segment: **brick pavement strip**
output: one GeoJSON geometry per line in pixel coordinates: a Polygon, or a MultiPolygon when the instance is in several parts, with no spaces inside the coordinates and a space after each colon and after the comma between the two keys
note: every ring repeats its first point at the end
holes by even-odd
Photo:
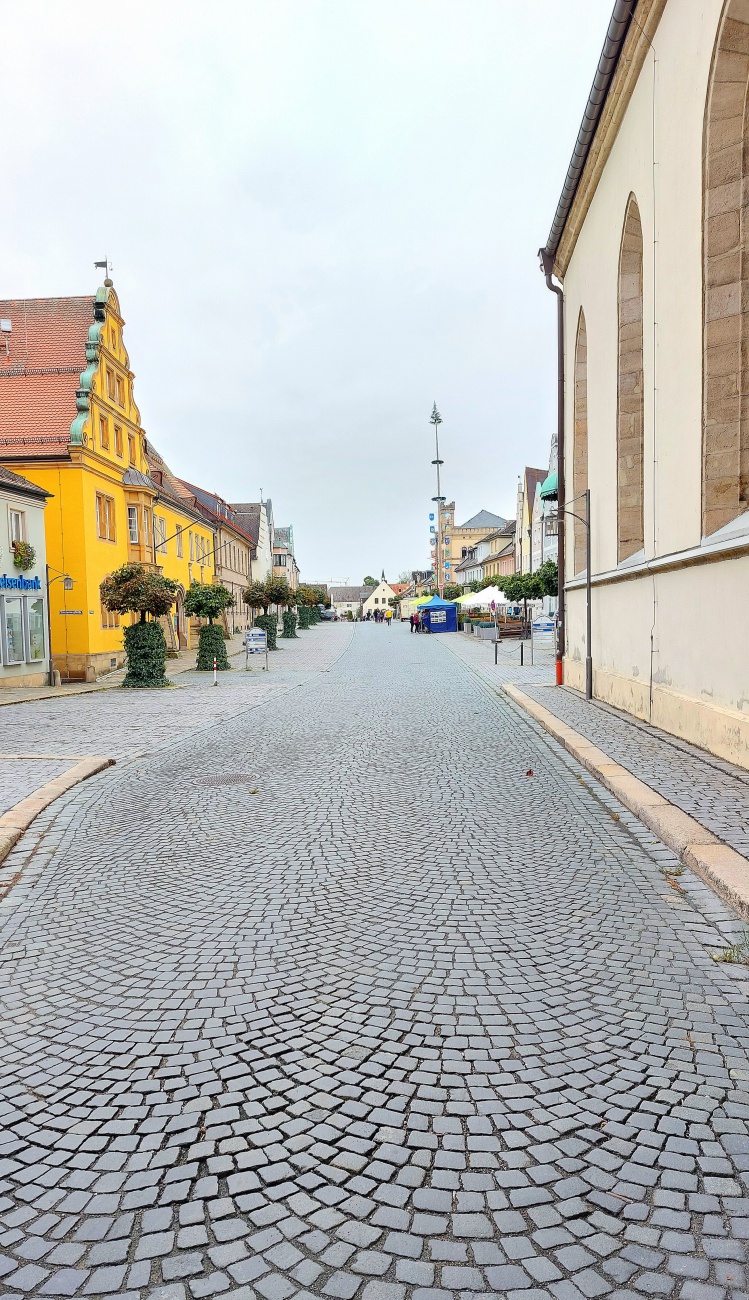
{"type": "MultiPolygon", "coordinates": [[[[718,838],[703,822],[712,820],[700,810],[702,820],[672,803],[655,788],[638,779],[627,768],[612,760],[610,751],[618,748],[605,733],[608,716],[601,722],[594,705],[591,719],[580,709],[577,715],[588,733],[595,730],[606,751],[591,742],[589,735],[576,730],[561,719],[570,711],[569,699],[545,692],[534,697],[509,682],[503,688],[511,698],[553,736],[626,806],[745,919],[749,921],[749,859],[718,838]]],[[[703,789],[706,781],[724,787],[729,779],[725,771],[714,772],[706,755],[701,759],[691,755],[689,765],[693,770],[700,762],[703,789]]],[[[632,754],[640,757],[644,746],[669,744],[657,737],[641,739],[638,732],[629,739],[629,758],[633,767],[632,754]]],[[[737,776],[743,798],[742,814],[749,817],[749,782],[744,786],[743,773],[737,776]]],[[[678,749],[670,756],[677,769],[682,756],[678,749]]],[[[620,727],[628,725],[615,718],[620,727]]]]}
{"type": "MultiPolygon", "coordinates": [[[[254,710],[238,677],[211,707],[186,691],[203,730],[142,739],[146,752],[83,784],[47,808],[10,855],[22,872],[0,915],[0,994],[6,1014],[0,1054],[0,1290],[3,1297],[115,1295],[147,1300],[355,1298],[359,1300],[458,1300],[479,1295],[632,1298],[661,1294],[691,1300],[744,1298],[749,1216],[749,1019],[746,972],[710,961],[720,904],[707,915],[663,880],[663,846],[605,791],[591,788],[584,769],[505,699],[492,696],[442,640],[365,624],[341,659],[339,629],[321,629],[288,658],[288,689],[268,693],[258,678],[254,710]],[[251,770],[257,786],[215,781],[251,770]]],[[[114,692],[86,697],[85,728],[101,729],[114,692]]],[[[143,726],[140,697],[116,712],[114,731],[143,726]]]]}

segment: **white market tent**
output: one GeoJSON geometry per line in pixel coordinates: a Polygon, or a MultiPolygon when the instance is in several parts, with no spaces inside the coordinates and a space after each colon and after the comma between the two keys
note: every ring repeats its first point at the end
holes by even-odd
{"type": "Polygon", "coordinates": [[[456,603],[460,606],[465,606],[478,608],[483,607],[489,608],[493,600],[497,605],[506,603],[504,595],[494,585],[475,593],[469,592],[460,597],[456,603]]]}

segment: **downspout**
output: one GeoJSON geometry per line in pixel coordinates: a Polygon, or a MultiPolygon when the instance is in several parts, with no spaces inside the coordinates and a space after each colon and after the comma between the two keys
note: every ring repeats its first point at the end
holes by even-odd
{"type": "Polygon", "coordinates": [[[558,598],[556,664],[556,685],[563,685],[563,661],[565,642],[565,519],[564,512],[566,507],[565,488],[565,412],[564,339],[564,299],[563,288],[552,281],[553,267],[553,256],[544,249],[540,249],[539,254],[547,288],[557,296],[557,418],[558,532],[558,598]]]}

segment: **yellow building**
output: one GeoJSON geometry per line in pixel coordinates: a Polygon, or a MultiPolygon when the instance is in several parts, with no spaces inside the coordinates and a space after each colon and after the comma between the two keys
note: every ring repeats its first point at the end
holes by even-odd
{"type": "Polygon", "coordinates": [[[138,561],[178,581],[181,590],[172,617],[164,622],[168,644],[175,648],[189,643],[181,600],[191,580],[213,581],[214,536],[207,522],[149,474],[148,446],[133,393],[133,376],[123,339],[123,320],[113,284],[107,279],[95,296],[0,301],[0,461],[51,493],[45,514],[50,593],[52,661],[64,680],[91,679],[120,665],[124,657],[121,619],[102,608],[98,587],[105,576],[127,561],[138,561]]]}

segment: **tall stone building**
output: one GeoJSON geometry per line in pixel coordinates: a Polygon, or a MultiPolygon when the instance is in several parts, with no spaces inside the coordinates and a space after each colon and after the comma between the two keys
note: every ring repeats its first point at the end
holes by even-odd
{"type": "MultiPolygon", "coordinates": [[[[597,697],[749,767],[749,378],[747,210],[749,187],[749,10],[745,0],[617,0],[563,191],[542,257],[549,287],[563,290],[565,400],[560,492],[569,500],[590,489],[592,532],[592,688],[597,697]]],[[[564,682],[582,689],[586,648],[585,526],[566,517],[564,682]]]]}

